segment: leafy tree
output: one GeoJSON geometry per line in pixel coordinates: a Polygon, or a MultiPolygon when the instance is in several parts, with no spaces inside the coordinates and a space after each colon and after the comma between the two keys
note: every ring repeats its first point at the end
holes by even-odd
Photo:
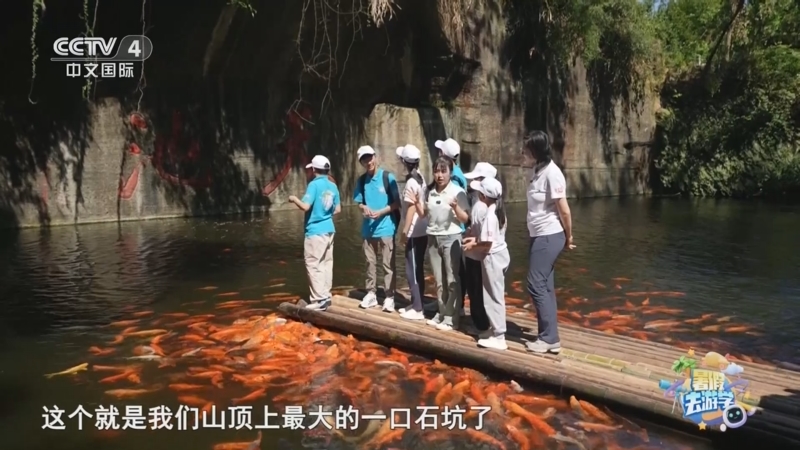
{"type": "Polygon", "coordinates": [[[669,190],[700,196],[733,196],[776,195],[800,190],[800,32],[800,7],[794,0],[754,0],[743,3],[711,0],[672,0],[657,13],[658,26],[671,64],[671,73],[662,90],[657,162],[662,183],[669,190]],[[691,67],[692,54],[706,52],[703,67],[691,67]],[[715,48],[722,46],[726,47],[720,56],[714,57],[715,48]],[[704,27],[715,34],[702,32],[704,27]]]}

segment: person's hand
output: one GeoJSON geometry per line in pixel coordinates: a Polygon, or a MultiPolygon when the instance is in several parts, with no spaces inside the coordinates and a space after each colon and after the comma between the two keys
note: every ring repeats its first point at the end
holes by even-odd
{"type": "Polygon", "coordinates": [[[380,218],[382,214],[378,211],[368,210],[369,211],[367,215],[368,218],[372,219],[376,219],[380,218]]]}
{"type": "Polygon", "coordinates": [[[571,235],[567,240],[565,246],[566,249],[571,250],[575,249],[576,247],[573,242],[573,238],[571,235]]]}
{"type": "Polygon", "coordinates": [[[458,206],[458,201],[456,197],[452,197],[449,201],[449,206],[450,204],[451,208],[456,209],[458,206]]]}
{"type": "Polygon", "coordinates": [[[371,218],[372,214],[373,214],[371,210],[365,205],[359,205],[360,211],[361,209],[362,215],[366,218],[371,218]]]}
{"type": "Polygon", "coordinates": [[[296,203],[298,202],[298,198],[296,196],[292,195],[291,194],[288,198],[288,201],[291,203],[296,203]]]}
{"type": "Polygon", "coordinates": [[[465,242],[462,246],[462,250],[465,251],[471,251],[476,245],[476,244],[473,239],[473,241],[466,243],[465,242]]]}
{"type": "Polygon", "coordinates": [[[464,238],[462,242],[463,246],[476,244],[476,238],[474,237],[466,237],[468,238],[464,238]]]}
{"type": "Polygon", "coordinates": [[[408,238],[409,230],[403,230],[401,233],[401,242],[407,242],[408,240],[408,238]]]}

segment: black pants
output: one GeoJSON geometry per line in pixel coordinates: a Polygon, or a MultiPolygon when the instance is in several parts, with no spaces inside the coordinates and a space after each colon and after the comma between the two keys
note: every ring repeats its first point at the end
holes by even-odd
{"type": "Polygon", "coordinates": [[[425,290],[424,267],[424,260],[427,247],[427,236],[408,238],[405,249],[406,275],[411,294],[412,308],[417,311],[423,311],[423,306],[422,302],[425,290]]]}
{"type": "Polygon", "coordinates": [[[481,261],[471,259],[464,256],[464,262],[462,276],[462,286],[466,287],[464,290],[468,293],[470,300],[470,311],[472,320],[476,328],[480,331],[488,330],[490,326],[489,320],[484,307],[482,275],[482,265],[481,261]]]}

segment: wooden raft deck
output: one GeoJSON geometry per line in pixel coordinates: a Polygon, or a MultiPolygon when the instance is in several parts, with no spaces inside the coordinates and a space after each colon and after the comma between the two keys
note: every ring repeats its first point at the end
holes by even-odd
{"type": "MultiPolygon", "coordinates": [[[[676,347],[561,324],[562,352],[558,355],[539,355],[526,352],[522,340],[534,340],[537,327],[534,318],[508,316],[509,328],[507,338],[510,350],[502,351],[478,348],[475,337],[461,332],[441,332],[420,321],[404,321],[395,313],[386,313],[377,308],[366,310],[358,308],[359,299],[336,295],[333,299],[333,306],[324,312],[306,310],[301,304],[283,303],[278,309],[288,316],[320,326],[353,334],[393,346],[483,369],[503,373],[518,380],[543,383],[559,389],[565,388],[578,394],[607,400],[664,417],[683,421],[681,407],[665,396],[659,385],[660,380],[674,381],[678,378],[671,369],[673,362],[687,352],[676,347]]],[[[741,429],[768,438],[800,445],[800,373],[784,369],[736,360],[737,364],[744,368],[743,378],[750,382],[748,394],[742,401],[761,408],[741,429]]],[[[695,358],[699,361],[705,353],[697,348],[695,358]]]]}

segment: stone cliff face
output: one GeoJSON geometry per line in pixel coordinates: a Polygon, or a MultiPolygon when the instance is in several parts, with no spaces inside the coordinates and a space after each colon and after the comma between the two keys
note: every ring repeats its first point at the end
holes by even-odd
{"type": "Polygon", "coordinates": [[[626,119],[618,104],[599,105],[590,93],[583,68],[576,64],[560,101],[540,94],[543,82],[516,80],[504,50],[508,45],[503,13],[491,2],[471,2],[470,14],[453,10],[454,3],[418,0],[402,1],[394,17],[380,29],[369,25],[364,11],[349,11],[343,1],[338,13],[325,12],[316,2],[252,2],[258,12],[254,17],[223,2],[189,11],[162,4],[138,1],[122,0],[113,10],[100,2],[94,35],[109,37],[146,32],[155,46],[152,58],[137,66],[132,79],[102,79],[90,86],[88,100],[80,98],[87,81],[67,78],[64,63],[49,61],[53,41],[59,36],[73,37],[84,31],[78,17],[82,7],[79,1],[49,6],[38,27],[39,57],[31,104],[25,94],[30,83],[30,21],[14,20],[31,14],[24,9],[8,15],[1,52],[15,62],[0,93],[0,223],[7,226],[29,226],[224,213],[248,213],[285,208],[288,194],[302,194],[308,175],[303,165],[316,153],[330,156],[343,197],[349,200],[359,168],[354,156],[356,147],[370,143],[380,154],[384,165],[400,174],[394,149],[409,142],[425,150],[423,169],[430,178],[430,160],[437,155],[432,142],[452,136],[462,144],[461,165],[467,170],[482,160],[498,166],[509,201],[524,200],[528,170],[519,148],[525,128],[547,128],[552,135],[573,196],[641,194],[648,190],[646,145],[654,128],[652,105],[644,105],[640,114],[626,119]]]}

